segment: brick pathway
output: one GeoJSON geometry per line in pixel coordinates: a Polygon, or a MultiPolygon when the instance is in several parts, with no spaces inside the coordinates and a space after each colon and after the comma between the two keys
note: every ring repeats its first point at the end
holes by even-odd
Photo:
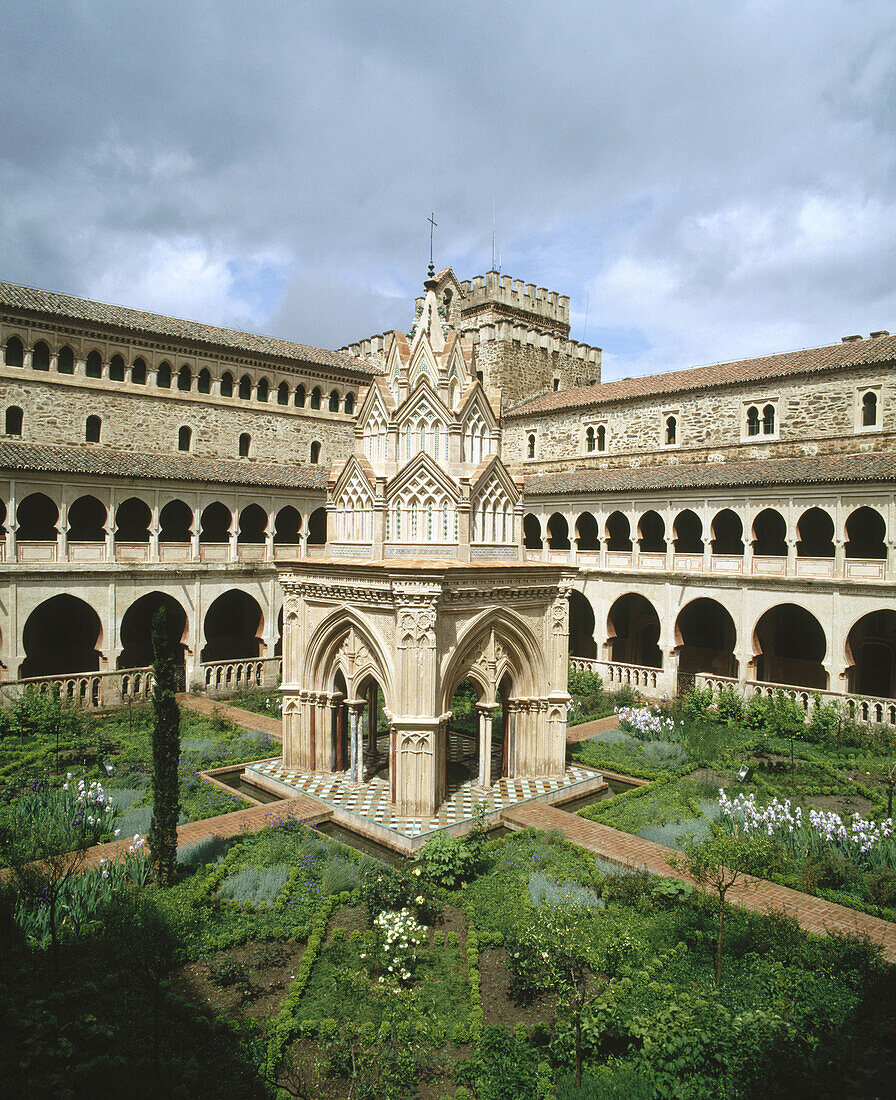
{"type": "Polygon", "coordinates": [[[578,742],[589,739],[597,734],[618,729],[618,718],[614,715],[583,723],[579,725],[567,727],[567,742],[578,742]]]}
{"type": "Polygon", "coordinates": [[[207,716],[218,715],[244,729],[261,731],[282,742],[282,723],[281,719],[236,707],[215,699],[187,693],[178,693],[176,697],[179,704],[182,708],[207,716]]]}
{"type": "MultiPolygon", "coordinates": [[[[896,963],[896,924],[763,880],[745,876],[728,892],[728,901],[738,906],[760,912],[775,910],[795,917],[804,930],[823,935],[833,932],[867,935],[871,941],[881,945],[884,959],[896,963]]],[[[671,849],[542,803],[526,803],[503,812],[502,820],[510,828],[534,827],[542,829],[558,829],[572,842],[613,863],[636,868],[645,868],[653,874],[693,882],[688,875],[669,866],[668,859],[677,854],[671,849]]]]}

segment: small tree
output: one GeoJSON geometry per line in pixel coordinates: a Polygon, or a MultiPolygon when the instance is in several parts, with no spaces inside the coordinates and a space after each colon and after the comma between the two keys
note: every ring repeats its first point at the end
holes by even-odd
{"type": "Polygon", "coordinates": [[[177,688],[177,662],[164,607],[160,607],[153,616],[152,639],[154,657],[153,722],[152,744],[153,750],[153,814],[148,839],[154,876],[159,884],[167,885],[174,879],[177,860],[177,825],[180,807],[178,766],[180,756],[179,709],[175,696],[177,688]]]}
{"type": "Polygon", "coordinates": [[[887,791],[887,817],[892,819],[893,813],[893,808],[894,790],[896,790],[896,762],[887,769],[878,774],[878,782],[887,791]]]}
{"type": "Polygon", "coordinates": [[[721,982],[725,902],[729,890],[751,870],[750,857],[748,845],[738,837],[720,832],[715,832],[699,840],[685,841],[683,857],[676,857],[670,860],[670,864],[677,869],[686,871],[698,885],[716,894],[718,898],[718,926],[715,953],[715,982],[718,987],[721,982]]]}

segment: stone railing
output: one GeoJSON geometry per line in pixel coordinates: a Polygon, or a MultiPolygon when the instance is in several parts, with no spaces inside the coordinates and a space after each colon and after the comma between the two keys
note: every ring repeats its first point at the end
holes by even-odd
{"type": "Polygon", "coordinates": [[[297,559],[309,555],[319,555],[326,552],[326,544],[312,544],[306,548],[304,543],[209,543],[169,542],[79,541],[33,541],[17,540],[12,558],[8,553],[5,541],[0,540],[0,561],[13,560],[22,563],[153,563],[199,563],[266,562],[297,559]]]}
{"type": "Polygon", "coordinates": [[[761,682],[744,682],[734,678],[697,673],[694,682],[699,686],[707,686],[717,691],[725,687],[732,687],[747,699],[758,694],[770,697],[779,691],[800,703],[806,713],[807,721],[811,719],[817,702],[839,704],[845,716],[862,725],[876,725],[896,727],[896,700],[794,686],[761,682]]]}
{"type": "Polygon", "coordinates": [[[212,695],[225,695],[239,689],[275,688],[281,674],[282,662],[280,657],[248,658],[240,660],[204,663],[199,666],[202,674],[200,680],[206,693],[212,695]]]}
{"type": "Polygon", "coordinates": [[[50,695],[57,687],[61,698],[88,709],[101,709],[114,707],[133,702],[145,701],[152,697],[153,671],[151,667],[103,672],[85,672],[58,676],[30,678],[0,683],[0,702],[10,703],[27,690],[33,690],[43,695],[50,695]]]}
{"type": "Polygon", "coordinates": [[[578,671],[590,671],[599,674],[606,690],[613,690],[625,685],[629,686],[647,697],[658,698],[669,695],[670,671],[659,668],[570,656],[569,661],[570,667],[578,671]]]}
{"type": "Polygon", "coordinates": [[[563,562],[587,570],[657,573],[663,572],[764,577],[787,577],[797,579],[837,579],[863,581],[886,581],[888,565],[887,559],[859,559],[809,558],[778,556],[757,556],[749,552],[743,555],[723,555],[706,553],[651,552],[634,550],[614,551],[603,549],[579,550],[575,548],[564,550],[553,550],[547,544],[541,549],[527,549],[524,556],[527,561],[563,562]]]}

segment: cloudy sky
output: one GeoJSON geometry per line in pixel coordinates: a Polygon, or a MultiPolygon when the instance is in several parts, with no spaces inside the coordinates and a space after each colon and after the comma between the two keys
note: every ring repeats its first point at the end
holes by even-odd
{"type": "Polygon", "coordinates": [[[509,2],[342,0],[221,1],[0,0],[0,279],[332,347],[409,322],[429,257],[428,215],[436,211],[435,260],[466,278],[490,268],[494,219],[502,272],[571,295],[572,337],[602,346],[606,379],[838,341],[842,335],[896,328],[896,7],[891,0],[816,0],[509,2]]]}

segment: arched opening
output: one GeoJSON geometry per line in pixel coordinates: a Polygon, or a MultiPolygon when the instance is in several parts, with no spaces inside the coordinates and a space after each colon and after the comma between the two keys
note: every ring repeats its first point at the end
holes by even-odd
{"type": "Polygon", "coordinates": [[[704,542],[702,536],[702,522],[697,514],[689,509],[685,509],[676,516],[673,525],[673,545],[675,553],[704,554],[704,542]]]}
{"type": "Polygon", "coordinates": [[[185,364],[179,369],[177,377],[177,389],[182,392],[189,392],[192,388],[192,373],[190,367],[185,364]]]}
{"type": "Polygon", "coordinates": [[[752,529],[754,555],[763,557],[780,556],[786,557],[787,553],[786,532],[786,522],[783,516],[775,509],[768,508],[759,512],[754,519],[752,529]]]}
{"type": "Polygon", "coordinates": [[[233,396],[234,381],[233,376],[230,371],[224,371],[221,377],[220,386],[220,396],[229,398],[233,396]]]}
{"type": "Polygon", "coordinates": [[[101,439],[101,418],[95,415],[87,416],[85,427],[85,441],[89,443],[99,443],[101,439]]]}
{"type": "Polygon", "coordinates": [[[355,405],[355,395],[350,392],[346,394],[344,401],[344,412],[350,415],[354,413],[355,405]]]}
{"type": "Polygon", "coordinates": [[[49,497],[41,493],[33,493],[23,499],[17,509],[18,532],[17,537],[20,542],[56,542],[58,533],[56,525],[59,517],[58,507],[49,497]]]}
{"type": "Polygon", "coordinates": [[[541,534],[541,526],[539,521],[535,515],[529,513],[524,516],[523,527],[523,532],[524,536],[523,540],[524,548],[532,550],[543,549],[543,544],[541,534]]]}
{"type": "Polygon", "coordinates": [[[38,341],[34,346],[32,350],[32,369],[40,371],[49,371],[50,367],[50,350],[47,344],[43,341],[38,341]]]}
{"type": "Polygon", "coordinates": [[[57,372],[61,374],[70,375],[74,375],[75,362],[74,353],[71,347],[64,345],[59,350],[57,356],[57,372]]]}
{"type": "Polygon", "coordinates": [[[852,512],[846,521],[845,528],[846,535],[845,556],[849,559],[887,559],[887,550],[885,542],[886,528],[885,521],[878,511],[870,507],[864,506],[852,512]]]}
{"type": "Polygon", "coordinates": [[[95,349],[88,354],[85,364],[85,371],[86,377],[91,378],[98,379],[102,377],[102,359],[99,351],[95,349]]]}
{"type": "Polygon", "coordinates": [[[75,500],[68,508],[68,542],[103,543],[106,537],[107,508],[101,501],[89,494],[75,500]]]}
{"type": "Polygon", "coordinates": [[[865,615],[856,622],[849,632],[846,643],[848,667],[848,690],[852,693],[883,698],[896,698],[896,612],[892,609],[882,609],[865,615]]]}
{"type": "Polygon", "coordinates": [[[180,426],[178,434],[178,451],[189,452],[191,448],[192,430],[187,426],[180,426]]]}
{"type": "Polygon", "coordinates": [[[278,387],[277,392],[277,404],[281,406],[287,406],[289,403],[289,387],[286,382],[282,382],[278,387]]]}
{"type": "Polygon", "coordinates": [[[328,406],[329,411],[334,412],[339,412],[339,396],[338,391],[334,389],[330,392],[328,406]]]}
{"type": "Polygon", "coordinates": [[[673,446],[677,444],[678,432],[678,424],[676,416],[669,416],[665,419],[664,438],[664,444],[667,446],[673,446]]]}
{"type": "Polygon", "coordinates": [[[298,545],[300,541],[300,533],[302,521],[300,513],[293,506],[286,506],[278,511],[275,518],[274,531],[274,545],[280,545],[287,544],[298,545]]]}
{"type": "Polygon", "coordinates": [[[125,379],[125,363],[123,358],[120,354],[112,355],[109,364],[109,380],[116,382],[123,383],[125,379]]]}
{"type": "Polygon", "coordinates": [[[204,629],[205,644],[200,658],[203,663],[251,658],[257,658],[261,652],[263,625],[262,609],[254,598],[239,590],[232,590],[215,599],[205,616],[204,629]]]}
{"type": "Polygon", "coordinates": [[[200,370],[197,379],[197,392],[206,395],[211,393],[211,373],[206,367],[200,370]]]}
{"type": "Polygon", "coordinates": [[[151,521],[151,511],[148,505],[141,499],[134,497],[124,501],[116,510],[116,522],[115,539],[120,542],[127,543],[148,543],[150,536],[149,528],[151,521]]]}
{"type": "Polygon", "coordinates": [[[251,436],[247,433],[241,433],[238,442],[238,456],[244,458],[249,457],[251,446],[251,436]]]}
{"type": "Polygon", "coordinates": [[[594,427],[590,426],[586,428],[585,439],[585,446],[586,452],[593,452],[596,448],[596,439],[594,427]]]}
{"type": "Polygon", "coordinates": [[[318,441],[312,441],[310,445],[310,464],[318,464],[320,459],[321,447],[321,443],[318,441]]]}
{"type": "Polygon", "coordinates": [[[159,518],[160,526],[159,543],[178,543],[183,544],[190,543],[192,538],[193,516],[191,508],[184,502],[180,500],[172,500],[165,504],[161,510],[159,518]]]}
{"type": "Polygon", "coordinates": [[[200,527],[199,540],[200,544],[211,543],[220,544],[229,542],[230,536],[230,529],[233,517],[229,509],[219,501],[210,504],[203,510],[200,520],[200,527]]]}
{"type": "Polygon", "coordinates": [[[569,594],[569,655],[592,659],[597,657],[596,644],[594,636],[595,624],[595,617],[593,609],[588,599],[576,589],[572,589],[569,594]]]}
{"type": "Polygon", "coordinates": [[[138,357],[133,362],[131,370],[131,383],[139,385],[146,385],[147,377],[147,365],[143,358],[138,357]]]}
{"type": "Polygon", "coordinates": [[[102,626],[97,612],[84,601],[71,595],[63,594],[51,598],[39,605],[29,616],[23,629],[23,644],[26,656],[19,669],[19,677],[28,678],[97,671],[100,667],[102,636],[102,626]]]}
{"type": "Polygon", "coordinates": [[[23,423],[23,410],[19,407],[15,406],[11,406],[7,408],[5,415],[5,434],[12,436],[21,436],[23,423]]]}
{"type": "Polygon", "coordinates": [[[799,519],[797,528],[799,539],[797,543],[797,557],[818,558],[833,557],[835,553],[833,542],[834,524],[829,514],[821,508],[815,507],[803,513],[799,519]]]}
{"type": "Polygon", "coordinates": [[[776,428],[776,414],[774,405],[770,404],[766,404],[763,409],[762,422],[762,430],[764,435],[774,435],[776,428]]]}
{"type": "Polygon", "coordinates": [[[711,527],[712,535],[711,547],[713,555],[724,556],[743,556],[744,552],[743,535],[743,525],[739,516],[732,509],[724,509],[714,516],[711,527]]]}
{"type": "Polygon", "coordinates": [[[266,378],[261,378],[257,384],[256,389],[256,399],[260,402],[266,403],[268,401],[269,393],[269,384],[266,378]]]}
{"type": "Polygon", "coordinates": [[[527,458],[534,459],[536,455],[536,434],[530,434],[527,439],[527,458]]]}
{"type": "Polygon", "coordinates": [[[241,400],[250,400],[252,395],[252,381],[249,375],[244,375],[240,378],[238,390],[238,395],[241,400]]]}
{"type": "Polygon", "coordinates": [[[760,414],[757,406],[752,405],[747,409],[746,418],[747,437],[754,437],[760,435],[760,414]]]}
{"type": "Polygon", "coordinates": [[[482,695],[481,690],[473,679],[463,678],[455,689],[449,706],[450,716],[448,723],[446,774],[446,784],[449,790],[479,777],[479,711],[477,705],[482,695]]]}
{"type": "Polygon", "coordinates": [[[608,656],[611,661],[655,668],[662,668],[662,654],[659,646],[660,620],[655,608],[646,598],[636,593],[629,593],[615,600],[609,611],[607,623],[607,646],[608,656]]]}
{"type": "Polygon", "coordinates": [[[566,550],[570,549],[568,526],[566,518],[560,513],[553,513],[548,521],[547,528],[547,534],[549,546],[551,550],[566,550]]]}
{"type": "Polygon", "coordinates": [[[374,777],[388,782],[390,775],[390,729],[385,706],[385,697],[382,687],[373,676],[367,676],[357,689],[358,697],[365,700],[365,705],[360,715],[359,744],[362,754],[362,776],[365,781],[374,777]]]}
{"type": "Polygon", "coordinates": [[[170,595],[158,592],[152,592],[136,600],[126,611],[121,621],[120,638],[123,649],[117,661],[118,669],[144,668],[153,664],[152,626],[154,617],[159,608],[164,608],[166,616],[166,631],[179,667],[183,669],[186,646],[185,640],[188,636],[186,612],[180,603],[170,595]]]}
{"type": "Polygon", "coordinates": [[[170,389],[172,377],[172,369],[170,363],[164,361],[157,367],[156,376],[156,382],[157,388],[161,388],[170,389]]]}
{"type": "Polygon", "coordinates": [[[295,390],[294,401],[294,407],[304,407],[306,403],[306,387],[300,383],[295,390]]]}
{"type": "Polygon", "coordinates": [[[322,546],[326,544],[327,540],[327,512],[325,508],[319,508],[311,513],[308,523],[308,535],[307,544],[310,546],[322,546]]]}
{"type": "Polygon", "coordinates": [[[694,674],[701,672],[733,677],[738,675],[738,667],[734,652],[736,629],[731,615],[720,603],[710,598],[703,597],[694,600],[685,606],[679,614],[675,626],[676,646],[678,658],[679,686],[692,681],[694,674]]]}
{"type": "Polygon", "coordinates": [[[243,544],[263,544],[265,540],[265,534],[268,522],[268,517],[264,510],[257,504],[253,503],[244,508],[239,516],[238,543],[243,544]]]}
{"type": "Polygon", "coordinates": [[[877,425],[878,421],[878,398],[876,392],[870,391],[864,394],[862,398],[862,427],[873,427],[877,425]]]}
{"type": "Polygon", "coordinates": [[[612,552],[626,552],[632,550],[632,543],[630,535],[630,524],[628,518],[621,512],[615,511],[608,518],[605,525],[606,549],[612,552]]]}
{"type": "Polygon", "coordinates": [[[755,656],[756,676],[757,681],[802,687],[823,689],[827,688],[827,675],[822,663],[827,647],[824,631],[817,619],[806,609],[794,604],[782,604],[770,609],[761,616],[754,629],[753,646],[755,656]]]}
{"type": "Polygon", "coordinates": [[[665,553],[667,548],[665,536],[665,524],[661,516],[653,509],[641,515],[639,523],[639,547],[642,552],[653,553],[665,553]]]}
{"type": "Polygon", "coordinates": [[[576,522],[576,542],[578,550],[597,551],[600,545],[598,524],[595,516],[588,511],[580,515],[576,522]]]}
{"type": "Polygon", "coordinates": [[[319,410],[321,406],[321,401],[322,395],[320,387],[316,387],[311,391],[310,402],[310,408],[313,410],[319,410]]]}
{"type": "Polygon", "coordinates": [[[278,635],[274,653],[275,657],[282,657],[283,629],[283,619],[284,613],[282,605],[278,613],[278,635]]]}
{"type": "Polygon", "coordinates": [[[24,348],[21,340],[15,336],[11,336],[7,341],[5,351],[5,362],[7,366],[20,367],[24,366],[24,348]]]}

